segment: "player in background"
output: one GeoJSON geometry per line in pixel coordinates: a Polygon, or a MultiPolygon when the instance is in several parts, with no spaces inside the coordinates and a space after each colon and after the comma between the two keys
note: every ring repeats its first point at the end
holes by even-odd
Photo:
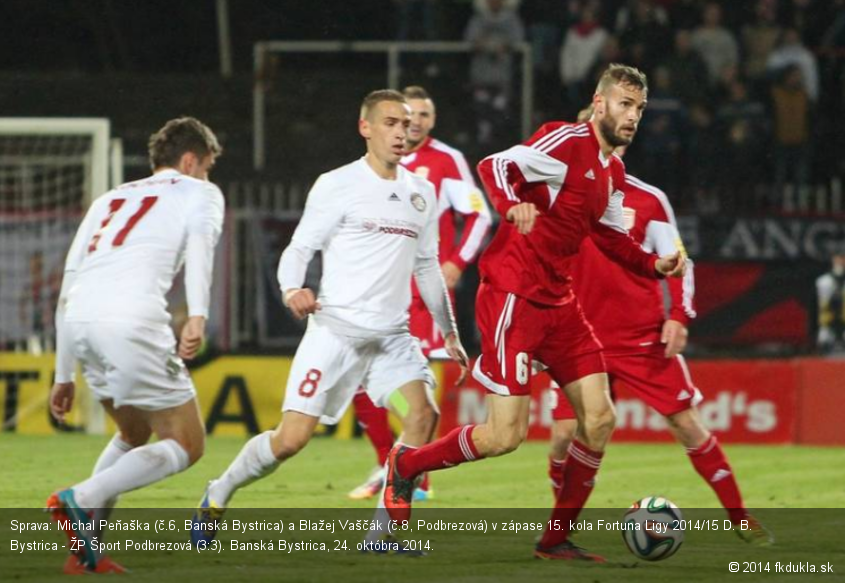
{"type": "MultiPolygon", "coordinates": [[[[687,259],[687,270],[683,279],[671,279],[667,282],[671,303],[667,318],[664,312],[663,289],[657,281],[636,275],[608,261],[592,241],[585,240],[573,265],[573,289],[603,348],[611,389],[619,382],[624,382],[637,395],[666,418],[671,433],[684,446],[695,469],[712,488],[727,511],[738,535],[744,540],[758,544],[772,544],[772,536],[746,509],[730,464],[715,436],[706,428],[696,407],[703,397],[693,383],[682,353],[687,343],[689,322],[695,317],[693,263],[687,259]],[[743,520],[747,521],[747,529],[738,528],[743,520]]],[[[661,190],[627,174],[623,190],[625,194],[623,212],[629,233],[646,251],[662,255],[685,252],[668,197],[661,190]]],[[[562,486],[568,448],[576,435],[577,422],[574,410],[565,399],[559,399],[553,417],[549,472],[553,490],[557,492],[562,486]]],[[[579,119],[591,117],[593,111],[589,108],[579,113],[579,119]]],[[[624,146],[615,154],[624,156],[624,146]]]]}
{"type": "MultiPolygon", "coordinates": [[[[96,523],[107,516],[120,494],[154,483],[193,465],[203,454],[205,434],[192,381],[182,359],[193,359],[203,343],[209,308],[214,250],[223,226],[224,200],[220,190],[208,180],[208,173],[222,151],[213,132],[195,118],[172,119],[149,139],[149,152],[153,176],[122,185],[95,200],[81,224],[68,253],[56,317],[57,333],[56,378],[50,397],[51,414],[61,423],[75,402],[74,368],[79,360],[88,386],[120,429],[100,455],[91,478],[51,495],[46,504],[55,520],[70,520],[73,525],[96,523]],[[184,263],[189,317],[181,332],[178,353],[165,297],[184,263]],[[159,441],[146,444],[154,432],[159,441]]],[[[92,529],[68,528],[67,536],[87,543],[66,562],[65,573],[120,572],[124,569],[91,549],[92,529]]]]}
{"type": "Polygon", "coordinates": [[[372,91],[362,102],[358,130],[367,143],[365,157],[321,176],[310,190],[303,216],[279,263],[278,276],[284,303],[298,319],[309,317],[307,330],[297,350],[287,383],[280,425],[251,439],[221,477],[210,482],[195,517],[191,535],[195,543],[214,539],[217,520],[237,489],[267,475],[306,446],[319,422],[335,423],[342,417],[359,386],[365,386],[375,404],[392,409],[403,421],[403,442],[413,448],[429,441],[438,417],[432,395],[435,381],[418,341],[408,332],[408,308],[411,302],[410,279],[415,276],[421,294],[437,325],[445,332],[445,349],[466,373],[468,359],[460,342],[438,258],[438,203],[431,183],[400,166],[411,111],[401,93],[389,90],[372,91]],[[317,251],[322,251],[323,265],[319,296],[303,286],[309,262],[317,251]]]}
{"type": "Polygon", "coordinates": [[[490,392],[487,398],[487,419],[484,424],[463,426],[431,444],[414,450],[397,445],[388,456],[384,504],[395,521],[409,519],[415,477],[425,472],[510,453],[526,438],[529,418],[531,361],[535,359],[548,364],[552,378],[560,384],[579,416],[578,433],[570,448],[571,462],[566,465],[564,486],[558,495],[550,523],[562,526],[559,530],[546,530],[534,551],[539,558],[603,560],[576,547],[568,540],[570,521],[575,521],[589,495],[615,420],[600,347],[570,287],[570,265],[584,238],[591,237],[608,256],[645,277],[682,276],[685,266],[680,252],[659,258],[642,250],[625,232],[622,213],[622,192],[613,186],[624,182],[624,165],[612,155],[614,148],[631,143],[646,104],[647,86],[645,75],[631,67],[613,65],[601,76],[593,99],[596,115],[588,124],[547,123],[525,143],[484,159],[478,167],[481,178],[503,221],[481,260],[482,282],[478,292],[477,319],[482,338],[482,353],[472,373],[490,392]]]}
{"type": "MultiPolygon", "coordinates": [[[[430,136],[436,121],[436,110],[434,102],[424,88],[410,85],[402,91],[411,109],[411,121],[406,138],[406,152],[399,164],[433,183],[437,194],[440,238],[439,251],[441,267],[454,309],[454,290],[468,264],[474,261],[490,228],[491,216],[483,195],[476,184],[469,166],[461,152],[430,136]],[[463,221],[462,236],[457,240],[458,225],[463,221]]],[[[350,499],[366,499],[380,493],[384,482],[384,464],[395,439],[389,424],[387,409],[375,406],[362,387],[352,401],[359,424],[376,450],[378,465],[367,480],[348,494],[350,499]]],[[[412,281],[412,297],[410,311],[410,333],[420,339],[424,356],[431,359],[448,359],[444,346],[444,337],[425,305],[415,281],[412,281]]],[[[427,500],[434,494],[425,478],[415,492],[415,501],[427,500]]]]}

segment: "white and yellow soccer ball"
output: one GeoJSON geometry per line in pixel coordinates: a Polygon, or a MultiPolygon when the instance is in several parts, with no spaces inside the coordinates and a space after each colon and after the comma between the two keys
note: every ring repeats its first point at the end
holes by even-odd
{"type": "Polygon", "coordinates": [[[645,498],[634,503],[628,510],[624,516],[625,529],[622,534],[628,549],[638,558],[649,561],[656,561],[665,559],[676,553],[684,541],[683,518],[680,509],[670,501],[662,497],[653,496],[645,498]]]}

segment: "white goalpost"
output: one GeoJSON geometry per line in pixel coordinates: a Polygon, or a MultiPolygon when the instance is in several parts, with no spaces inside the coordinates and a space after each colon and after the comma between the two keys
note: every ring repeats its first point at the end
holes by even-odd
{"type": "MultiPolygon", "coordinates": [[[[122,179],[122,149],[119,143],[110,143],[110,121],[102,118],[0,118],[0,273],[0,351],[15,351],[39,354],[53,351],[55,342],[53,315],[61,284],[65,256],[84,213],[93,200],[104,193],[117,181],[122,179]]],[[[97,405],[87,408],[87,430],[96,433],[105,431],[102,409],[97,405]]]]}

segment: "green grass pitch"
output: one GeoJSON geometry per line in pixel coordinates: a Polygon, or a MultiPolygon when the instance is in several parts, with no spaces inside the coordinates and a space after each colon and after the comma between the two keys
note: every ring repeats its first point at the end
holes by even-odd
{"type": "MultiPolygon", "coordinates": [[[[776,547],[760,549],[743,544],[732,532],[689,531],[679,554],[661,563],[637,561],[622,544],[620,533],[579,532],[575,541],[609,558],[606,566],[537,561],[530,556],[536,532],[472,534],[433,532],[408,537],[429,540],[432,550],[427,557],[416,559],[365,555],[355,552],[296,552],[230,551],[230,538],[246,542],[281,538],[332,543],[341,538],[354,547],[361,534],[298,533],[220,533],[226,551],[211,557],[194,552],[116,551],[109,554],[132,569],[131,581],[398,581],[410,583],[438,581],[472,582],[525,580],[559,582],[647,581],[651,583],[677,580],[708,581],[741,576],[742,580],[797,581],[809,576],[775,572],[777,562],[821,566],[831,561],[835,573],[812,575],[822,581],[845,581],[845,564],[841,543],[845,528],[845,454],[841,448],[726,446],[748,506],[755,509],[777,535],[776,547]],[[728,572],[729,561],[758,563],[771,569],[758,574],[728,572]]],[[[10,509],[40,508],[51,491],[86,478],[107,438],[79,435],[35,437],[10,435],[0,437],[2,520],[0,524],[0,580],[35,581],[61,580],[62,553],[39,551],[17,554],[10,551],[11,519],[35,516],[31,511],[10,509]]],[[[269,510],[249,512],[250,519],[278,520],[280,515],[299,520],[301,511],[268,509],[323,509],[312,516],[369,518],[374,503],[349,501],[345,495],[367,475],[374,462],[370,448],[360,439],[344,441],[320,437],[273,475],[238,492],[231,508],[269,510]]],[[[419,515],[433,520],[544,521],[551,503],[546,474],[546,447],[540,443],[528,443],[511,455],[436,473],[432,479],[437,498],[419,507],[419,515]]],[[[595,513],[617,520],[632,501],[655,493],[671,499],[691,518],[722,519],[724,515],[712,491],[693,470],[679,445],[615,444],[610,447],[588,507],[595,513]]],[[[114,518],[140,516],[132,508],[171,509],[161,516],[183,519],[200,498],[207,480],[221,473],[245,441],[232,438],[209,438],[205,457],[189,471],[123,497],[114,518]]],[[[184,534],[109,533],[111,539],[186,540],[184,534]]],[[[64,542],[53,530],[20,539],[64,542]]],[[[246,511],[231,510],[230,518],[246,511]]]]}

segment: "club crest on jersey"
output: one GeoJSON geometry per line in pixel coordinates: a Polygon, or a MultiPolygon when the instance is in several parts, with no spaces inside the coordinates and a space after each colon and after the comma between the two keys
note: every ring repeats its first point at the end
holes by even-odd
{"type": "Polygon", "coordinates": [[[424,197],[420,194],[415,192],[411,194],[410,200],[415,209],[420,212],[424,212],[426,208],[427,204],[424,197]]]}
{"type": "Polygon", "coordinates": [[[635,225],[636,215],[636,210],[632,208],[627,207],[623,207],[622,211],[623,213],[623,222],[625,229],[629,231],[633,229],[635,225]]]}
{"type": "Polygon", "coordinates": [[[430,168],[425,166],[420,166],[415,169],[415,174],[427,180],[430,173],[430,168]]]}

